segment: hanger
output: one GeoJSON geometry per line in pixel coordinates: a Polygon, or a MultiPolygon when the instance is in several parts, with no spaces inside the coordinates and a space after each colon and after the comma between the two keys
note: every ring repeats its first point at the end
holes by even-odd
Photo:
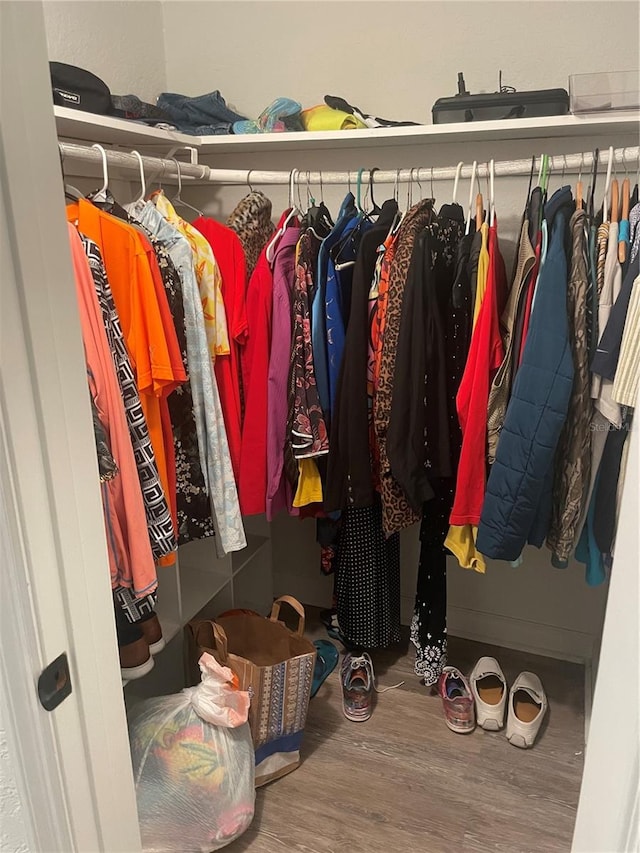
{"type": "Polygon", "coordinates": [[[576,183],[576,209],[578,210],[582,209],[583,205],[583,189],[582,174],[584,163],[584,153],[582,153],[578,176],[578,179],[576,183]]]}
{"type": "Polygon", "coordinates": [[[360,168],[357,173],[356,184],[356,206],[358,211],[362,212],[361,201],[361,186],[362,174],[364,169],[360,168]]]}
{"type": "Polygon", "coordinates": [[[253,170],[248,170],[246,177],[246,183],[250,193],[254,192],[253,191],[253,188],[250,180],[251,174],[253,170]]]}
{"type": "Polygon", "coordinates": [[[603,223],[609,222],[609,209],[608,205],[609,201],[609,193],[611,189],[611,180],[613,161],[613,146],[609,147],[609,152],[606,176],[604,192],[602,214],[603,218],[602,219],[603,223]]]}
{"type": "Polygon", "coordinates": [[[280,240],[289,224],[300,212],[295,205],[294,191],[295,183],[299,170],[294,169],[290,172],[289,181],[289,198],[288,202],[289,212],[283,223],[267,246],[265,254],[268,262],[272,265],[274,261],[273,253],[277,244],[280,240]]]}
{"type": "Polygon", "coordinates": [[[548,189],[549,184],[550,172],[549,166],[550,164],[550,160],[549,155],[543,153],[542,157],[541,172],[541,181],[540,185],[546,197],[548,189]]]}
{"type": "Polygon", "coordinates": [[[473,196],[476,182],[477,166],[477,161],[474,159],[472,166],[470,182],[469,196],[468,200],[467,219],[465,231],[465,235],[469,235],[472,218],[472,214],[473,196]]]}
{"type": "Polygon", "coordinates": [[[357,187],[357,198],[356,203],[358,210],[358,220],[354,228],[348,231],[336,244],[332,249],[335,269],[338,271],[355,265],[355,259],[342,262],[339,260],[345,247],[354,241],[361,230],[365,222],[372,222],[371,215],[361,206],[361,193],[362,175],[365,170],[362,168],[358,170],[357,187]]]}
{"type": "Polygon", "coordinates": [[[108,186],[108,169],[107,154],[104,148],[99,144],[93,144],[92,147],[99,150],[102,158],[103,176],[103,184],[100,190],[90,194],[89,198],[94,205],[111,214],[126,221],[128,218],[128,214],[114,198],[108,186]]]}
{"type": "Polygon", "coordinates": [[[494,225],[495,219],[495,160],[491,158],[489,166],[489,184],[490,188],[489,193],[489,223],[491,227],[494,225]]]}
{"type": "Polygon", "coordinates": [[[463,166],[463,161],[461,161],[457,164],[456,171],[454,181],[452,197],[452,204],[454,205],[456,204],[457,194],[461,173],[463,166]]]}
{"type": "Polygon", "coordinates": [[[132,153],[137,159],[139,164],[140,176],[141,187],[141,191],[138,197],[134,200],[133,204],[135,205],[140,203],[144,201],[146,194],[146,183],[144,170],[144,166],[142,158],[138,151],[132,149],[132,153]]]}
{"type": "MultiPolygon", "coordinates": [[[[622,152],[622,160],[625,173],[625,177],[622,183],[621,196],[621,223],[629,220],[630,196],[630,182],[624,153],[625,149],[623,147],[622,152]]],[[[620,239],[618,245],[618,259],[621,264],[624,264],[626,260],[626,239],[620,239]]],[[[627,227],[627,236],[628,234],[628,225],[627,227]]]]}
{"type": "Polygon", "coordinates": [[[431,166],[430,169],[430,182],[431,200],[435,201],[435,196],[433,184],[433,166],[431,166]]]}
{"type": "Polygon", "coordinates": [[[107,200],[108,184],[108,170],[107,155],[103,146],[97,143],[90,146],[100,151],[102,159],[103,180],[103,184],[100,190],[99,190],[94,194],[92,199],[94,203],[104,202],[107,200]]]}
{"type": "Polygon", "coordinates": [[[591,219],[593,219],[594,213],[594,200],[599,157],[599,148],[595,148],[593,155],[593,167],[591,184],[589,194],[589,203],[588,201],[589,208],[588,212],[591,219]]]}
{"type": "Polygon", "coordinates": [[[610,219],[612,223],[618,223],[619,209],[619,186],[617,178],[614,178],[611,183],[611,208],[610,219]]]}
{"type": "Polygon", "coordinates": [[[174,207],[181,206],[190,210],[198,214],[202,218],[204,214],[198,209],[192,205],[182,200],[181,196],[182,182],[181,170],[179,161],[175,158],[170,159],[175,163],[178,176],[178,192],[172,199],[172,203],[174,207]]]}
{"type": "Polygon", "coordinates": [[[378,167],[375,167],[369,171],[369,182],[368,186],[372,205],[372,208],[369,212],[369,216],[377,216],[383,211],[380,207],[376,202],[374,198],[373,183],[373,176],[376,171],[380,171],[378,167]]]}
{"type": "Polygon", "coordinates": [[[73,201],[76,201],[84,197],[81,191],[71,185],[64,183],[65,179],[64,170],[64,151],[61,143],[58,143],[59,151],[60,164],[64,187],[64,191],[65,197],[73,201]]]}
{"type": "Polygon", "coordinates": [[[416,167],[416,175],[414,180],[418,187],[419,191],[419,200],[422,201],[423,197],[423,189],[421,183],[419,179],[420,175],[420,167],[416,167]]]}
{"type": "MultiPolygon", "coordinates": [[[[476,230],[480,230],[481,227],[484,221],[484,204],[482,192],[478,192],[476,196],[476,211],[475,215],[476,221],[476,230]]],[[[478,179],[478,187],[480,190],[480,182],[478,179]]]]}

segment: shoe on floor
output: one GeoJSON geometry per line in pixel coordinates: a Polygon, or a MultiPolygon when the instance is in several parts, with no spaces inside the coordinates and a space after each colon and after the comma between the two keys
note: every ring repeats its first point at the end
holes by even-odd
{"type": "Polygon", "coordinates": [[[450,666],[445,666],[438,682],[438,692],[442,699],[446,725],[454,732],[463,734],[471,732],[475,727],[474,701],[468,681],[457,668],[450,666]]]}
{"type": "Polygon", "coordinates": [[[529,672],[522,672],[511,687],[507,721],[506,736],[511,744],[520,748],[532,748],[548,708],[548,701],[541,682],[536,674],[529,672]]]}
{"type": "Polygon", "coordinates": [[[368,653],[356,654],[350,652],[344,655],[341,670],[341,676],[343,699],[343,712],[346,718],[355,722],[367,721],[371,716],[373,708],[374,682],[374,673],[372,661],[368,653]]]}
{"type": "Polygon", "coordinates": [[[151,655],[155,655],[164,649],[166,644],[162,633],[162,629],[156,613],[152,613],[149,617],[136,623],[142,631],[144,638],[148,644],[151,655]]]}
{"type": "Polygon", "coordinates": [[[503,727],[508,693],[505,676],[498,662],[492,657],[481,657],[475,665],[469,677],[471,692],[475,702],[476,720],[478,725],[486,730],[497,731],[503,727]]]}
{"type": "Polygon", "coordinates": [[[133,642],[119,647],[120,662],[122,679],[129,680],[142,678],[152,670],[154,666],[154,660],[150,652],[148,643],[143,636],[133,642]]]}

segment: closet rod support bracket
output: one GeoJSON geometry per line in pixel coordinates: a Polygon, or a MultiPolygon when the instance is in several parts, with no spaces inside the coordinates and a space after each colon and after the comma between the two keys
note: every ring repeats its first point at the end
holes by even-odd
{"type": "Polygon", "coordinates": [[[198,149],[193,146],[172,146],[166,156],[167,160],[173,158],[178,151],[189,151],[189,161],[191,165],[199,165],[198,154],[198,149]]]}

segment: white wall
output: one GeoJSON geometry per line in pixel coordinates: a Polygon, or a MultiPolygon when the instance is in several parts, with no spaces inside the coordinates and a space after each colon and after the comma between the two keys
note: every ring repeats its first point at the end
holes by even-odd
{"type": "Polygon", "coordinates": [[[3,722],[4,711],[2,702],[0,702],[0,850],[10,853],[29,853],[30,849],[21,798],[17,788],[14,763],[3,722]]]}
{"type": "MultiPolygon", "coordinates": [[[[638,7],[633,3],[609,3],[606,14],[625,26],[604,27],[598,3],[441,2],[218,2],[205,5],[184,0],[166,0],[164,8],[168,87],[192,95],[218,88],[240,110],[254,116],[279,94],[293,97],[307,106],[321,102],[323,94],[340,94],[363,109],[386,117],[431,122],[430,106],[438,97],[455,93],[457,71],[463,70],[470,91],[495,91],[499,67],[503,69],[503,82],[521,89],[567,86],[569,73],[638,67],[638,7]],[[198,27],[184,28],[184,19],[198,20],[198,27]],[[213,39],[215,50],[206,49],[213,39]]],[[[591,589],[585,585],[583,567],[573,563],[565,572],[551,568],[547,550],[527,549],[524,565],[518,569],[490,562],[486,577],[463,571],[449,559],[449,628],[451,633],[573,659],[590,659],[601,630],[607,588],[591,589]]],[[[611,144],[637,144],[637,138],[587,138],[377,148],[371,151],[280,152],[215,156],[216,167],[324,169],[448,165],[463,161],[526,157],[544,152],[563,154],[611,144]]],[[[291,592],[309,603],[329,605],[332,581],[321,575],[313,523],[278,518],[272,527],[276,592],[291,592]]],[[[509,270],[528,180],[498,179],[496,189],[502,248],[509,270]]],[[[409,621],[413,605],[418,549],[416,529],[402,535],[403,622],[409,621]]],[[[189,198],[210,214],[224,218],[247,189],[193,189],[189,198]]],[[[269,187],[276,217],[286,205],[286,189],[269,187]]],[[[345,187],[327,187],[323,197],[335,211],[345,187]]],[[[437,202],[450,200],[451,185],[435,184],[437,202]]],[[[376,190],[377,200],[389,197],[390,187],[376,190]]],[[[431,193],[428,179],[422,181],[424,196],[431,193]]],[[[560,184],[561,175],[552,175],[552,189],[560,184]]],[[[463,185],[458,199],[466,198],[469,185],[463,185]]]]}
{"type": "MultiPolygon", "coordinates": [[[[638,4],[623,2],[607,3],[607,16],[616,26],[604,26],[599,2],[386,2],[280,2],[261,0],[206,3],[184,0],[156,2],[45,2],[50,57],[84,66],[104,77],[114,92],[132,91],[149,99],[165,88],[194,95],[217,89],[240,111],[255,116],[278,95],[293,97],[307,106],[321,102],[324,94],[340,94],[364,110],[391,118],[431,122],[431,105],[439,97],[455,93],[457,72],[463,70],[470,91],[495,91],[499,67],[503,69],[503,82],[521,89],[567,86],[569,73],[638,67],[638,4]]],[[[563,572],[550,568],[547,553],[530,549],[520,570],[491,563],[485,578],[465,572],[449,561],[449,621],[452,632],[574,658],[588,657],[600,632],[606,590],[586,588],[581,567],[575,565],[563,572]]],[[[270,155],[224,155],[215,157],[216,166],[283,169],[424,166],[517,157],[591,149],[596,144],[637,144],[637,138],[588,138],[384,148],[364,157],[361,152],[275,152],[270,155]]],[[[320,576],[312,522],[301,524],[281,517],[272,527],[277,592],[291,591],[311,603],[327,604],[332,582],[320,576]]],[[[527,182],[523,179],[502,179],[497,182],[497,205],[503,249],[509,268],[527,182]]],[[[245,190],[205,188],[185,192],[205,211],[224,219],[245,190]]],[[[406,622],[411,612],[417,561],[416,531],[403,534],[403,613],[406,622]]],[[[275,217],[286,204],[286,190],[270,188],[275,217]]],[[[325,200],[335,209],[346,188],[326,188],[325,200]]],[[[450,187],[434,186],[438,201],[450,199],[450,187]]],[[[429,182],[422,180],[424,195],[430,194],[429,182]]],[[[381,187],[376,193],[378,199],[388,196],[381,187]]],[[[552,176],[552,186],[559,185],[560,175],[552,176]]]]}
{"type": "Polygon", "coordinates": [[[136,94],[144,100],[154,102],[160,92],[166,89],[166,78],[162,8],[161,0],[94,0],[44,0],[44,9],[49,59],[76,65],[92,72],[104,80],[113,94],[136,94]]]}
{"type": "Polygon", "coordinates": [[[567,86],[569,73],[638,68],[638,7],[636,3],[610,2],[604,7],[598,2],[408,2],[393,0],[386,2],[272,2],[193,2],[189,0],[167,0],[163,3],[168,87],[192,95],[217,89],[240,110],[254,117],[277,96],[288,96],[308,107],[321,102],[325,94],[341,95],[365,111],[389,118],[429,122],[432,103],[439,97],[456,94],[457,72],[463,70],[469,91],[496,91],[499,69],[503,70],[503,82],[521,90],[567,86]]]}

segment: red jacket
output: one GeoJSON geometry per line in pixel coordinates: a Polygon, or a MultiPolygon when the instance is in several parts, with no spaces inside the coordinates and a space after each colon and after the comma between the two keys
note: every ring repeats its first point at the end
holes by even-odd
{"type": "Polygon", "coordinates": [[[458,470],[454,502],[450,517],[450,524],[458,526],[467,524],[478,525],[482,509],[486,482],[487,411],[489,391],[493,377],[505,356],[498,323],[508,295],[504,262],[498,247],[497,228],[495,223],[489,230],[489,264],[486,289],[472,337],[467,361],[456,399],[457,410],[463,438],[458,470]]]}
{"type": "Polygon", "coordinates": [[[241,242],[235,232],[212,219],[200,217],[191,223],[209,242],[220,270],[222,281],[222,293],[229,336],[230,354],[215,356],[215,376],[218,387],[234,474],[237,482],[240,474],[242,413],[240,388],[242,351],[246,345],[248,328],[245,301],[247,285],[245,257],[241,242]]]}
{"type": "MultiPolygon", "coordinates": [[[[242,378],[245,404],[238,487],[240,507],[243,515],[262,514],[266,509],[267,471],[267,422],[268,374],[271,339],[273,288],[273,273],[266,256],[266,245],[262,251],[249,281],[246,296],[246,310],[248,326],[248,339],[242,355],[242,378]]],[[[286,217],[286,210],[278,224],[279,229],[286,217]]]]}

